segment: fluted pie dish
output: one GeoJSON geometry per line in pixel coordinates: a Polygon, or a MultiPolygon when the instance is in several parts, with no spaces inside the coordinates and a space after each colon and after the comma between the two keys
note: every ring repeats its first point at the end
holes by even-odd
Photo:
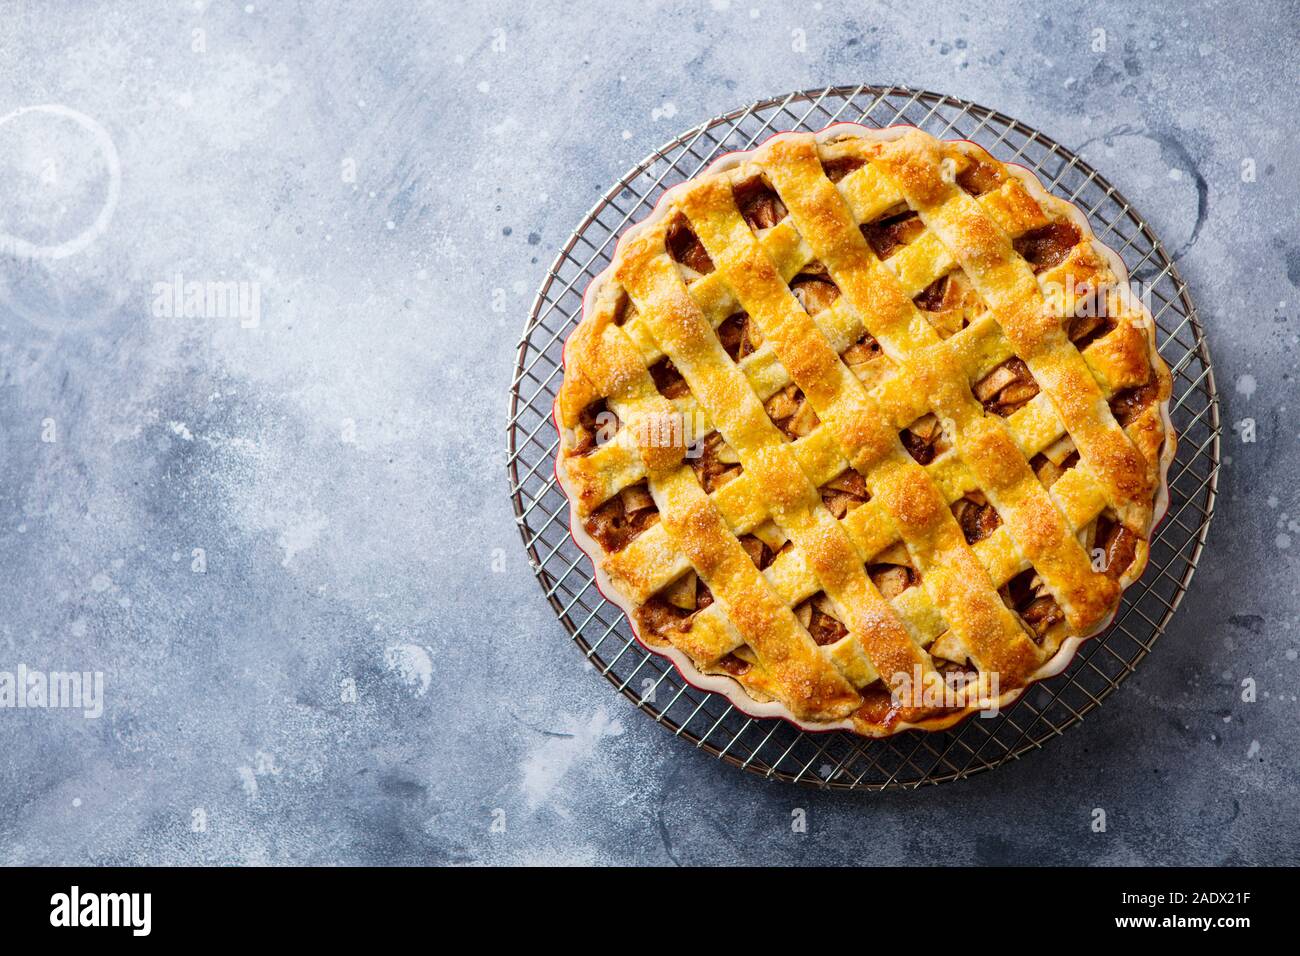
{"type": "Polygon", "coordinates": [[[641,643],[671,659],[689,682],[725,695],[746,714],[786,718],[809,730],[843,729],[870,736],[944,728],[971,714],[1007,706],[1034,682],[1063,671],[1082,642],[1102,631],[1147,563],[1151,530],[1167,506],[1166,474],[1176,441],[1168,413],[1171,378],[1156,349],[1153,317],[1131,289],[1122,259],[1098,241],[1079,209],[1047,193],[1032,174],[964,141],[940,141],[912,127],[877,129],[840,123],[818,133],[781,133],[752,151],[731,154],[664,194],[653,213],[622,236],[612,264],[587,289],[582,320],[565,345],[565,375],[554,410],[561,437],[555,470],[570,503],[572,537],[591,558],[602,592],[626,612],[641,643]]]}

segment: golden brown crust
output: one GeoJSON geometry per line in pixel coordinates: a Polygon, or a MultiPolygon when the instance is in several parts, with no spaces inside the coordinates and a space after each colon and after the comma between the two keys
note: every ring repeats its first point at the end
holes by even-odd
{"type": "Polygon", "coordinates": [[[684,652],[701,673],[726,675],[757,701],[775,701],[809,726],[846,726],[868,735],[946,726],[972,708],[909,701],[915,682],[933,688],[964,668],[978,682],[980,702],[1008,701],[1047,667],[1067,639],[1094,633],[1144,566],[1161,471],[1173,441],[1165,412],[1171,378],[1155,351],[1150,315],[1129,297],[1120,296],[1080,352],[1066,325],[1120,281],[1079,216],[971,143],[945,143],[913,130],[889,136],[848,135],[827,143],[810,134],[788,134],[668,193],[662,210],[621,243],[613,268],[595,285],[582,322],[569,339],[557,411],[562,437],[557,471],[580,519],[632,484],[647,482],[659,519],[612,554],[590,541],[599,568],[637,615],[643,640],[684,652]],[[1014,402],[989,412],[971,391],[974,383],[1013,358],[1030,377],[1014,402]],[[935,327],[913,300],[948,273],[963,280],[954,324],[935,327]],[[728,452],[727,480],[706,492],[688,458],[699,443],[728,452]],[[865,491],[837,519],[818,488],[854,468],[865,491]],[[970,541],[949,505],[977,492],[990,519],[970,541]],[[577,439],[594,406],[610,409],[620,427],[603,445],[577,439]],[[716,329],[739,313],[755,346],[727,353],[716,329]],[[1092,528],[1109,521],[1109,548],[1128,568],[1098,567],[1092,528]],[[1008,582],[1033,572],[1032,609],[1008,604],[1008,582]],[[666,359],[685,384],[661,393],[649,368],[666,359]],[[764,404],[784,388],[783,415],[779,429],[764,404]],[[848,366],[841,357],[862,340],[873,344],[848,366]],[[916,433],[938,442],[918,458],[916,433]],[[811,271],[819,295],[808,299],[806,275],[811,271]],[[694,600],[694,573],[708,601],[694,600]]]}

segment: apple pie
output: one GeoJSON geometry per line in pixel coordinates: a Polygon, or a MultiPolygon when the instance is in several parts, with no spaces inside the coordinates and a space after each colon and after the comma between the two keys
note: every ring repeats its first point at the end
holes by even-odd
{"type": "Polygon", "coordinates": [[[1168,411],[1172,379],[1157,351],[1153,318],[1131,289],[1122,259],[1098,241],[1078,208],[1047,193],[1033,174],[965,141],[940,141],[915,128],[839,124],[821,132],[780,134],[751,151],[732,154],[664,194],[654,212],[621,237],[612,265],[589,286],[582,319],[565,345],[565,375],[556,405],[559,480],[570,501],[573,537],[592,559],[604,595],[625,610],[641,642],[671,659],[691,683],[725,694],[742,712],[786,718],[807,729],[844,729],[871,736],[943,728],[974,712],[1008,705],[1032,683],[1065,669],[1081,642],[1103,630],[1146,565],[1152,527],[1167,505],[1165,476],[1176,442],[1168,411]]]}

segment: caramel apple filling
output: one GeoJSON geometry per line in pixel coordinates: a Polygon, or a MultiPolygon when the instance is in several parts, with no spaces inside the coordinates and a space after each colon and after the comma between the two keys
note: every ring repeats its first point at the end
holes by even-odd
{"type": "Polygon", "coordinates": [[[609,553],[620,551],[634,539],[659,520],[658,510],[648,491],[647,484],[643,481],[622,490],[592,512],[584,523],[585,530],[609,553]]]}
{"type": "Polygon", "coordinates": [[[756,351],[764,341],[761,332],[751,321],[747,313],[741,312],[730,316],[718,326],[717,333],[722,346],[734,363],[756,351]]]}
{"type": "Polygon", "coordinates": [[[710,590],[692,569],[659,593],[654,595],[635,612],[640,631],[663,640],[669,640],[670,633],[688,631],[695,615],[714,603],[710,590]]]}
{"type": "Polygon", "coordinates": [[[987,311],[977,292],[963,272],[956,270],[938,278],[913,299],[914,304],[923,312],[933,328],[945,339],[955,334],[987,311]]]}
{"type": "Polygon", "coordinates": [[[925,226],[915,212],[908,210],[884,218],[876,222],[863,225],[861,229],[869,244],[881,260],[886,260],[903,247],[918,238],[925,230],[925,226]]]}
{"type": "Polygon", "coordinates": [[[899,437],[907,451],[920,465],[928,465],[940,454],[947,449],[947,442],[940,423],[934,414],[930,413],[915,422],[899,433],[899,437]]]}
{"type": "Polygon", "coordinates": [[[804,273],[797,276],[790,282],[790,288],[802,306],[809,315],[814,316],[831,307],[841,294],[837,285],[826,275],[804,273]]]}
{"type": "Polygon", "coordinates": [[[1012,358],[998,366],[973,386],[974,394],[988,412],[1007,417],[1025,405],[1038,394],[1039,388],[1026,364],[1020,358],[1012,358]]]}
{"type": "Polygon", "coordinates": [[[968,164],[956,177],[958,185],[970,195],[977,197],[997,189],[1006,180],[1006,175],[997,165],[968,157],[964,157],[968,164]]]}
{"type": "Polygon", "coordinates": [[[951,509],[961,528],[968,544],[973,544],[989,536],[1000,526],[1001,520],[996,510],[981,492],[973,490],[954,502],[951,509]]]}
{"type": "Polygon", "coordinates": [[[819,489],[823,503],[837,519],[842,519],[852,510],[871,499],[863,476],[852,469],[847,469],[823,485],[819,489]]]}
{"type": "Polygon", "coordinates": [[[618,326],[622,326],[637,316],[637,311],[635,305],[633,305],[625,292],[620,292],[618,300],[615,307],[614,318],[614,324],[618,326]]]}
{"type": "Polygon", "coordinates": [[[759,571],[766,570],[782,554],[791,549],[792,544],[770,519],[754,529],[752,533],[742,535],[739,539],[742,546],[759,571]]]}
{"type": "Polygon", "coordinates": [[[836,616],[830,601],[823,591],[815,595],[794,608],[794,614],[819,646],[833,644],[848,634],[848,630],[836,616]]]}
{"type": "Polygon", "coordinates": [[[1140,539],[1137,534],[1122,525],[1112,513],[1107,512],[1099,516],[1095,524],[1091,546],[1092,550],[1099,549],[1103,552],[1105,565],[1101,570],[1112,579],[1118,580],[1131,565],[1136,556],[1137,545],[1140,539]]]}
{"type": "Polygon", "coordinates": [[[710,433],[701,443],[698,455],[687,459],[706,493],[710,493],[741,474],[743,467],[734,451],[725,442],[717,431],[710,433]]]}
{"type": "Polygon", "coordinates": [[[1048,591],[1043,581],[1034,569],[1030,568],[1014,576],[1000,591],[1005,603],[1019,615],[1039,643],[1053,625],[1065,619],[1064,612],[1048,591]]]}
{"type": "Polygon", "coordinates": [[[720,669],[729,674],[736,677],[742,676],[749,671],[752,665],[749,661],[739,656],[738,653],[729,653],[719,660],[717,665],[720,669]]]}
{"type": "Polygon", "coordinates": [[[1067,471],[1079,462],[1079,454],[1072,440],[1068,435],[1065,435],[1031,459],[1030,466],[1045,488],[1050,489],[1067,471]]]}
{"type": "Polygon", "coordinates": [[[840,157],[823,161],[823,168],[826,175],[833,183],[837,183],[851,173],[865,164],[863,160],[853,157],[840,157]]]}
{"type": "Polygon", "coordinates": [[[793,441],[808,435],[819,423],[816,414],[797,385],[792,383],[771,397],[764,405],[769,417],[789,440],[793,441]]]}
{"type": "Polygon", "coordinates": [[[1068,337],[1078,350],[1082,351],[1094,342],[1103,337],[1116,327],[1116,323],[1103,315],[1082,315],[1073,317],[1067,322],[1066,330],[1068,337]]]}
{"type": "Polygon", "coordinates": [[[586,455],[611,439],[621,426],[618,416],[608,408],[606,399],[601,399],[588,405],[580,414],[578,424],[575,428],[575,443],[569,454],[586,455]]]}
{"type": "Polygon", "coordinates": [[[714,264],[696,235],[687,224],[685,218],[679,216],[667,232],[666,242],[670,257],[697,275],[705,275],[714,271],[714,264]]]}
{"type": "Polygon", "coordinates": [[[1126,428],[1134,422],[1144,410],[1158,398],[1159,391],[1157,382],[1153,381],[1145,385],[1120,391],[1112,397],[1109,403],[1113,415],[1121,426],[1126,428]]]}
{"type": "Polygon", "coordinates": [[[1066,220],[1060,220],[1026,233],[1012,243],[1016,252],[1028,261],[1036,274],[1058,265],[1067,259],[1071,251],[1079,242],[1081,237],[1079,229],[1072,223],[1066,220]]]}
{"type": "Polygon", "coordinates": [[[951,284],[949,275],[944,275],[935,280],[913,299],[914,304],[919,308],[926,311],[935,312],[951,306],[949,294],[951,284]]]}
{"type": "Polygon", "coordinates": [[[742,216],[752,229],[757,230],[767,229],[776,225],[788,215],[788,211],[775,191],[759,176],[746,182],[736,185],[732,191],[742,216]]]}
{"type": "Polygon", "coordinates": [[[865,381],[868,376],[867,366],[883,353],[878,341],[868,333],[864,333],[841,354],[841,358],[853,373],[861,380],[865,381]]]}
{"type": "Polygon", "coordinates": [[[658,391],[666,398],[672,400],[682,398],[690,393],[689,386],[669,358],[663,358],[652,366],[649,371],[658,391]]]}
{"type": "Polygon", "coordinates": [[[876,556],[867,567],[868,575],[879,592],[887,600],[892,600],[904,591],[920,582],[920,575],[913,566],[905,546],[898,542],[876,556]]]}

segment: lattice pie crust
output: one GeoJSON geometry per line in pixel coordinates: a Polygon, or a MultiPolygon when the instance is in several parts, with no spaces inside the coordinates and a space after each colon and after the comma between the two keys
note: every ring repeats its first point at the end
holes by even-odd
{"type": "Polygon", "coordinates": [[[808,729],[847,729],[870,736],[946,727],[974,711],[1009,704],[1032,682],[1062,671],[1082,641],[1103,629],[1146,564],[1151,530],[1168,503],[1164,477],[1176,443],[1168,412],[1170,373],[1156,352],[1153,317],[1131,292],[1121,258],[1097,242],[1082,212],[1045,192],[1035,177],[966,141],[939,141],[913,128],[840,124],[816,134],[780,134],[755,150],[726,156],[701,175],[666,192],[653,214],[622,237],[612,266],[594,280],[584,300],[584,317],[565,346],[565,375],[555,412],[562,436],[556,471],[570,502],[574,539],[592,557],[603,592],[627,612],[642,643],[671,658],[690,682],[724,694],[747,714],[785,717],[808,729]]]}

